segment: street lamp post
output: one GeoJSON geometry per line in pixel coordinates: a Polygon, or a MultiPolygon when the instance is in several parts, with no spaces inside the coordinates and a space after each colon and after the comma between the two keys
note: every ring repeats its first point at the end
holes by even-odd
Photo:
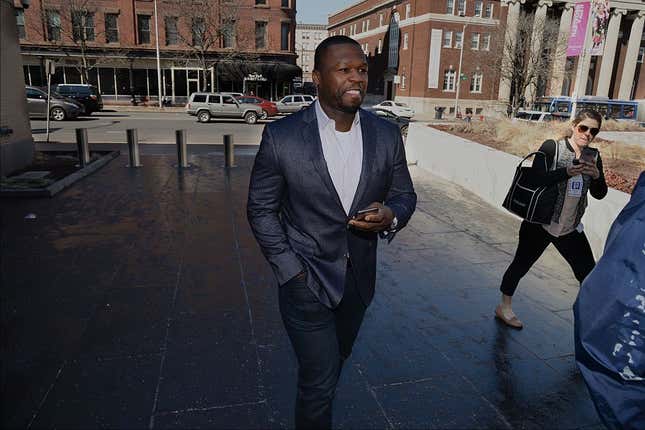
{"type": "Polygon", "coordinates": [[[154,0],[155,29],[156,53],[157,68],[158,90],[158,102],[160,109],[162,106],[162,85],[161,76],[160,61],[159,40],[158,23],[157,0],[154,0]]]}
{"type": "Polygon", "coordinates": [[[458,116],[458,109],[459,97],[461,81],[462,63],[463,57],[463,50],[465,43],[466,36],[465,35],[465,30],[468,25],[467,23],[463,25],[462,32],[462,37],[460,49],[460,56],[459,60],[458,73],[456,79],[456,85],[455,108],[455,118],[459,117],[458,116]]]}

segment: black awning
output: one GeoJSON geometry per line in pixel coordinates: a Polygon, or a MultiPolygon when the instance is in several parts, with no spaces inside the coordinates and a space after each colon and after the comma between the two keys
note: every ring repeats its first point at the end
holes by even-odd
{"type": "Polygon", "coordinates": [[[260,79],[262,78],[273,81],[284,81],[293,79],[294,77],[303,75],[300,67],[296,65],[277,61],[221,61],[216,64],[216,69],[221,78],[240,81],[249,76],[260,79]]]}

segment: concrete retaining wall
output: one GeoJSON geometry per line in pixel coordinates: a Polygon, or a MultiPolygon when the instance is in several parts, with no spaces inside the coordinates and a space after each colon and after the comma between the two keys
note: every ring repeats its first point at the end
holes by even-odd
{"type": "MultiPolygon", "coordinates": [[[[490,204],[509,214],[501,205],[512,180],[514,172],[521,158],[473,142],[438,130],[421,123],[410,123],[406,146],[407,162],[416,163],[420,167],[461,186],[476,194],[490,204]]],[[[618,214],[629,200],[630,195],[610,188],[607,196],[599,201],[589,196],[589,205],[582,221],[596,258],[600,258],[610,226],[618,214]]]]}

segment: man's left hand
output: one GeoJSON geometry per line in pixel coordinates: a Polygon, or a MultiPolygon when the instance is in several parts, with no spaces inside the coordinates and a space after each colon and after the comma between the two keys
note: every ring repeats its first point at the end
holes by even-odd
{"type": "Polygon", "coordinates": [[[395,216],[392,210],[388,207],[379,202],[374,202],[367,207],[377,207],[378,211],[369,213],[355,217],[349,221],[349,226],[350,226],[359,230],[371,232],[380,232],[389,229],[393,221],[395,216]]]}

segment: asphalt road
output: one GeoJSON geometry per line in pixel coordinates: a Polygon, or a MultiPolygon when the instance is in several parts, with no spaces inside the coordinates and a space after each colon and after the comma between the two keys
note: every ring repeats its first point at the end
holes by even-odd
{"type": "MultiPolygon", "coordinates": [[[[72,121],[50,122],[50,142],[70,143],[75,142],[75,128],[84,128],[88,129],[88,136],[90,143],[126,143],[126,129],[137,128],[140,143],[175,144],[175,130],[186,129],[188,136],[188,144],[222,144],[224,134],[233,134],[235,145],[259,145],[264,124],[273,120],[261,121],[253,125],[246,124],[243,120],[232,119],[228,120],[213,120],[206,124],[198,123],[195,118],[184,113],[136,112],[101,112],[72,121]]],[[[36,142],[46,142],[46,120],[32,120],[31,125],[34,138],[36,142]]]]}

